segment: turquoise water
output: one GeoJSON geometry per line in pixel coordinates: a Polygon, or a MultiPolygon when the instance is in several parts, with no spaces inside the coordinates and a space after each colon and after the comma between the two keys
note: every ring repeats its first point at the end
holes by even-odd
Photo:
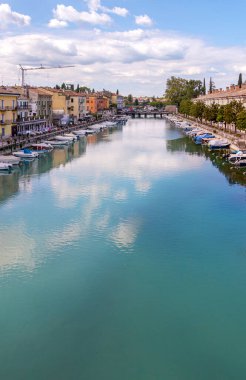
{"type": "Polygon", "coordinates": [[[9,380],[80,380],[167,380],[245,379],[246,370],[246,296],[246,257],[245,226],[246,204],[245,187],[232,182],[227,171],[218,166],[216,157],[211,161],[207,154],[161,120],[130,120],[122,129],[76,144],[71,149],[57,150],[50,155],[28,164],[10,175],[0,177],[0,324],[1,328],[0,351],[0,379],[9,380]]]}

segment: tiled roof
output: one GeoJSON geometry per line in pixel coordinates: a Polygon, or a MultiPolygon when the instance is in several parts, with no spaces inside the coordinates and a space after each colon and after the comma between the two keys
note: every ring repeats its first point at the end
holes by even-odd
{"type": "Polygon", "coordinates": [[[20,94],[20,93],[11,88],[3,87],[5,86],[0,86],[0,94],[7,95],[14,95],[19,96],[20,94]]]}

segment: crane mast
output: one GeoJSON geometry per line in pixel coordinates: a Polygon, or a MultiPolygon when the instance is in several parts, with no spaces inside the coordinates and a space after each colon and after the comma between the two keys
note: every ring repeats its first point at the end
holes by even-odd
{"type": "Polygon", "coordinates": [[[59,68],[59,69],[63,68],[74,67],[73,65],[61,66],[48,67],[44,67],[42,64],[38,67],[36,67],[24,68],[20,63],[19,65],[21,72],[22,79],[21,77],[22,87],[26,86],[25,85],[25,72],[31,70],[46,70],[59,68]]]}

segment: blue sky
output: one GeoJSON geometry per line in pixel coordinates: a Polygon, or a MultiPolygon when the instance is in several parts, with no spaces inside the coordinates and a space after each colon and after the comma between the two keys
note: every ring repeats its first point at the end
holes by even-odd
{"type": "Polygon", "coordinates": [[[118,89],[125,95],[131,93],[135,95],[160,95],[164,92],[166,79],[172,75],[187,78],[201,79],[205,77],[207,81],[212,77],[217,87],[223,87],[237,81],[240,72],[246,75],[246,36],[243,29],[246,7],[246,1],[211,0],[198,2],[193,0],[173,0],[168,2],[159,0],[83,0],[79,1],[71,0],[58,1],[52,0],[44,0],[35,3],[29,0],[11,0],[0,4],[0,22],[1,48],[0,55],[3,68],[0,73],[0,81],[4,84],[20,83],[19,62],[27,67],[45,66],[74,65],[73,69],[63,69],[27,72],[27,83],[34,85],[54,85],[62,82],[79,83],[99,90],[105,88],[114,91],[118,89]]]}

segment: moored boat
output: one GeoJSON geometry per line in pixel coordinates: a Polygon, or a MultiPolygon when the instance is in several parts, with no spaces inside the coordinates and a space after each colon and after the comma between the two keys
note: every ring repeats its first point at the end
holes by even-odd
{"type": "Polygon", "coordinates": [[[215,138],[210,141],[208,141],[208,145],[210,149],[225,149],[230,147],[230,142],[226,139],[217,139],[215,138]]]}
{"type": "Polygon", "coordinates": [[[51,144],[45,143],[39,143],[35,144],[32,144],[30,148],[30,150],[36,152],[40,154],[50,152],[52,149],[53,151],[53,146],[51,144]]]}
{"type": "Polygon", "coordinates": [[[12,165],[7,163],[4,163],[0,162],[0,171],[10,171],[12,167],[12,165]]]}
{"type": "Polygon", "coordinates": [[[21,161],[19,157],[16,157],[12,155],[1,155],[0,158],[0,163],[2,163],[14,165],[19,165],[20,161],[21,161]]]}
{"type": "Polygon", "coordinates": [[[71,137],[60,135],[56,136],[55,135],[54,139],[59,141],[63,141],[72,142],[74,141],[74,137],[71,137]]]}
{"type": "Polygon", "coordinates": [[[246,151],[239,151],[236,153],[230,154],[228,157],[228,161],[231,163],[233,163],[240,160],[246,160],[246,151]]]}
{"type": "Polygon", "coordinates": [[[210,139],[216,137],[211,133],[205,133],[194,137],[195,144],[199,145],[202,144],[202,140],[205,139],[210,139]]]}
{"type": "Polygon", "coordinates": [[[12,153],[14,156],[22,158],[36,158],[38,157],[38,153],[34,152],[29,149],[25,148],[25,149],[15,152],[12,153]]]}
{"type": "Polygon", "coordinates": [[[45,143],[49,144],[54,147],[58,147],[65,146],[69,145],[71,142],[67,140],[48,140],[43,143],[45,143]]]}

